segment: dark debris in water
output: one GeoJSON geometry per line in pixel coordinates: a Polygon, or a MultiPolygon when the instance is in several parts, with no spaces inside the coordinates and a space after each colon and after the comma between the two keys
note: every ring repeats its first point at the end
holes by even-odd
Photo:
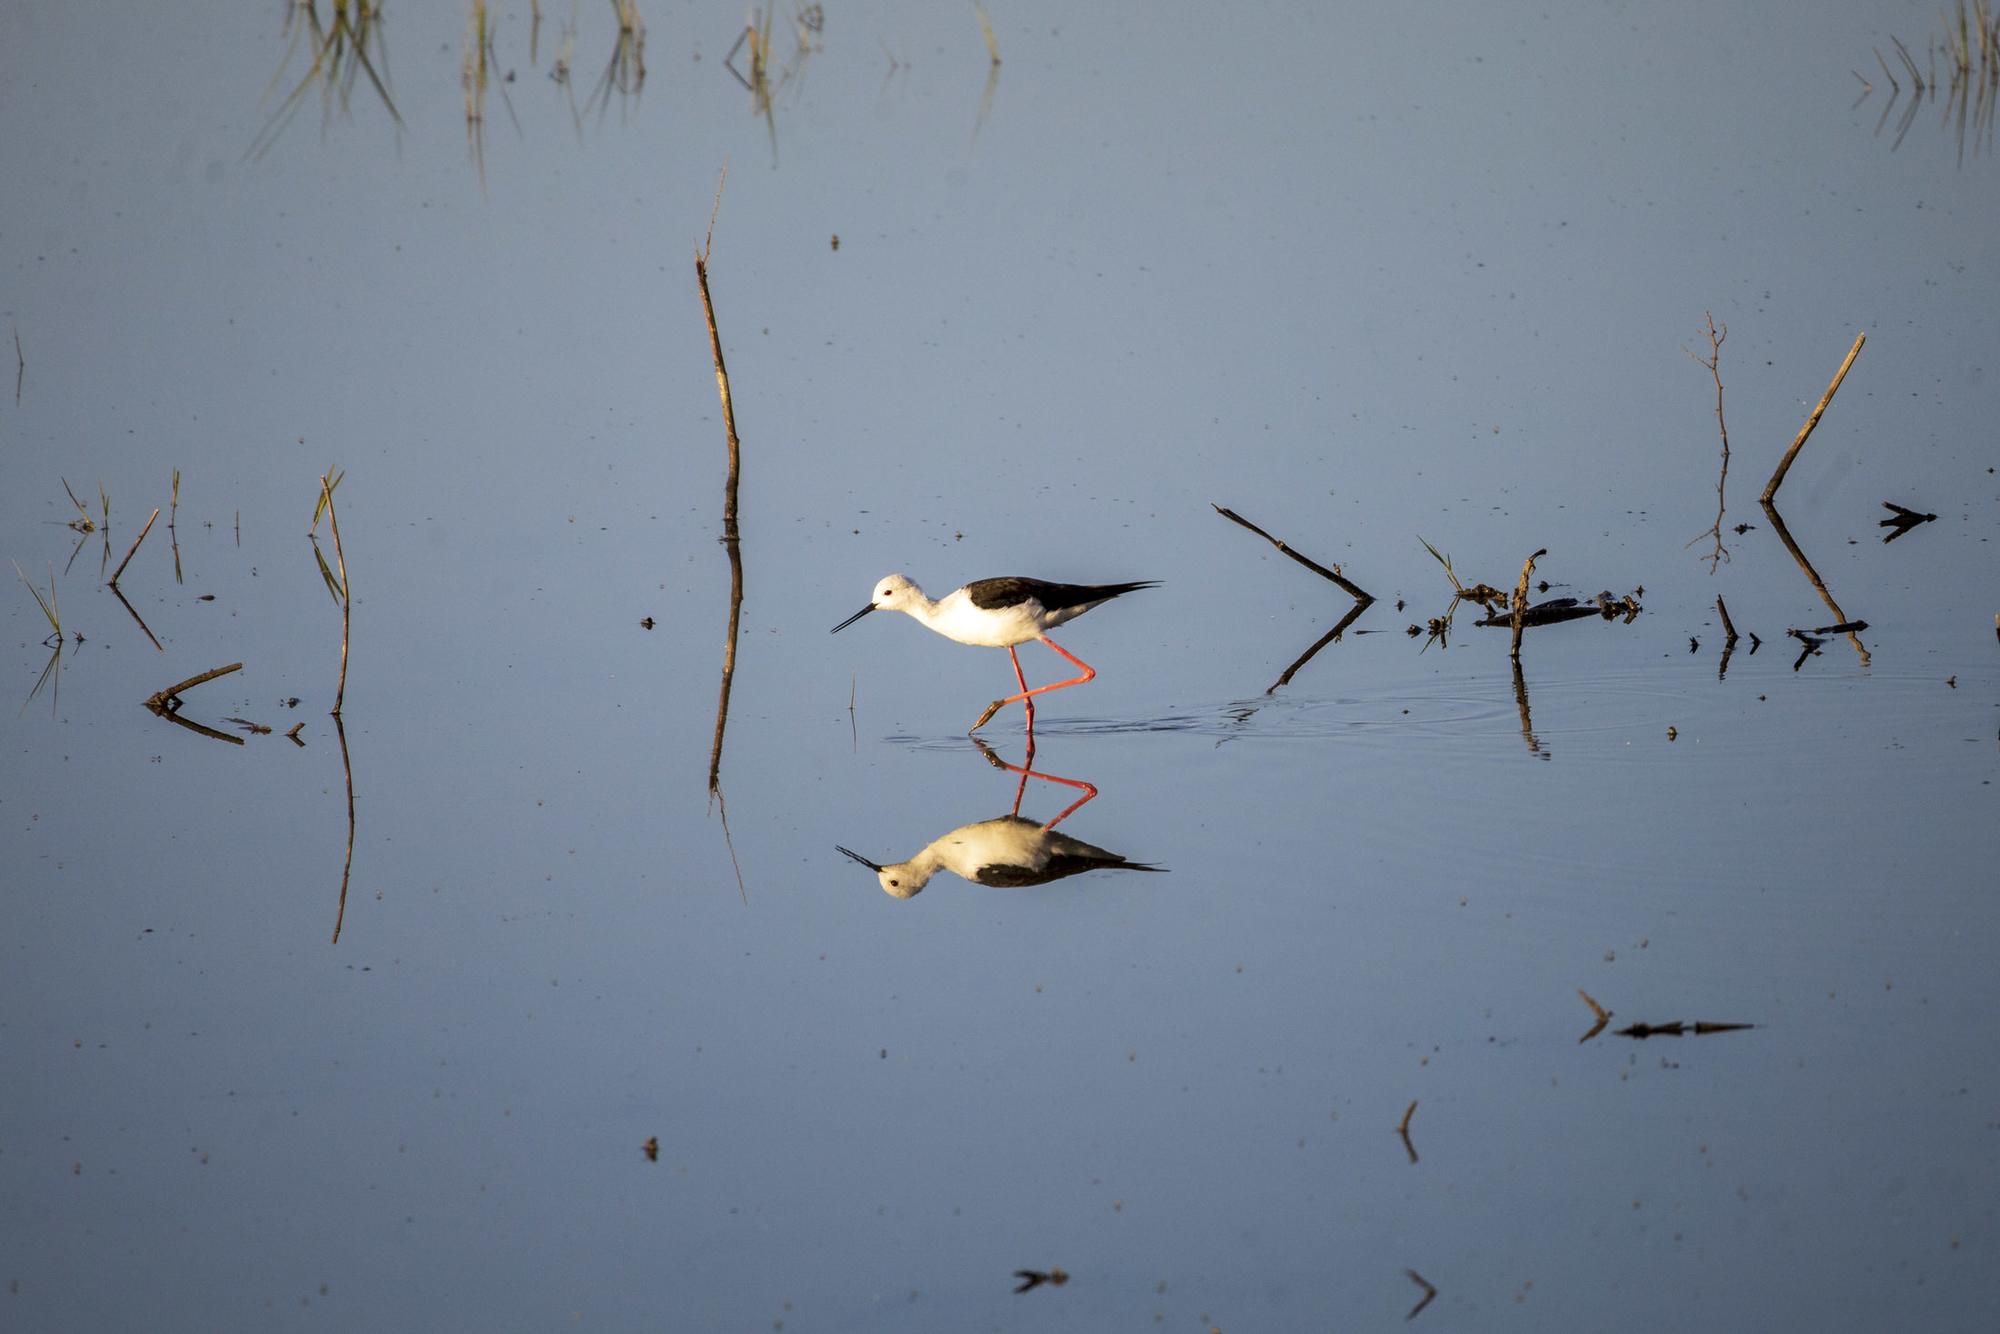
{"type": "Polygon", "coordinates": [[[1894,530],[1882,538],[1885,544],[1892,542],[1923,523],[1935,521],[1938,516],[1934,513],[1923,513],[1885,500],[1882,505],[1891,512],[1890,517],[1880,520],[1878,526],[1894,530]]]}
{"type": "Polygon", "coordinates": [[[1677,1021],[1659,1025],[1640,1023],[1615,1031],[1615,1035],[1641,1040],[1658,1036],[1696,1036],[1751,1029],[1757,1026],[1749,1023],[1697,1021],[1691,1022],[1677,1021]]]}
{"type": "Polygon", "coordinates": [[[1014,1277],[1020,1281],[1014,1289],[1015,1293],[1023,1293],[1043,1284],[1054,1286],[1060,1286],[1068,1282],[1069,1276],[1061,1267],[1053,1267],[1047,1271],[1040,1271],[1024,1269],[1014,1271],[1014,1277]]]}

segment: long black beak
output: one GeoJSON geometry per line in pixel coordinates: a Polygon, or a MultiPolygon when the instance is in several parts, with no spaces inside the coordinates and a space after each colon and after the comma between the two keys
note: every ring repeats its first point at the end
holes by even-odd
{"type": "Polygon", "coordinates": [[[834,627],[829,633],[836,633],[853,624],[867,614],[876,609],[873,602],[834,627]]]}
{"type": "Polygon", "coordinates": [[[870,869],[879,873],[883,868],[881,864],[877,864],[845,847],[836,844],[836,850],[853,860],[862,864],[870,869]]]}

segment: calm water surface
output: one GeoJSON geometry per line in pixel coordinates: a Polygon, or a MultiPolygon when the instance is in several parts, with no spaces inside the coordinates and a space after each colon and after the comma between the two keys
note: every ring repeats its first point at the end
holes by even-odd
{"type": "MultiPolygon", "coordinates": [[[[1730,7],[990,8],[998,70],[971,8],[817,5],[773,34],[768,109],[739,80],[738,13],[645,3],[644,80],[608,9],[493,6],[480,135],[466,134],[467,12],[397,6],[365,39],[372,69],[313,84],[311,27],[275,5],[13,7],[0,16],[0,312],[21,373],[0,391],[0,549],[24,571],[0,603],[9,704],[0,738],[0,1325],[10,1329],[1381,1329],[1452,1328],[1993,1329],[2000,1313],[2000,1075],[1991,1044],[1999,723],[1996,160],[1942,101],[1894,101],[1873,52],[1942,38],[1933,8],[1898,3],[1765,18],[1730,7]],[[892,569],[941,592],[981,575],[1160,581],[1057,634],[1102,675],[1042,702],[1030,778],[1019,711],[962,735],[1011,670],[894,616],[826,635],[892,569]],[[872,871],[1011,815],[1166,873],[1105,869],[1009,888],[939,873],[913,898],[884,895],[872,871]],[[732,573],[720,536],[724,437],[693,267],[727,165],[710,272],[743,444],[740,625],[717,794],[708,785],[732,573]],[[1423,631],[1453,598],[1430,541],[1464,581],[1512,587],[1531,550],[1549,597],[1633,596],[1638,616],[1529,630],[1520,661],[1463,606],[1443,643],[1423,631]],[[330,466],[353,605],[342,728],[332,720],[342,624],[306,537],[330,466]],[[1211,507],[1226,505],[1377,596],[1340,637],[1269,690],[1352,601],[1211,507]],[[1778,496],[1790,550],[1755,497],[1860,331],[1868,341],[1778,496]],[[1706,315],[1714,315],[1732,457],[1717,524],[1718,431],[1706,315]],[[139,706],[163,686],[235,661],[242,670],[185,691],[181,728],[139,706]],[[119,580],[129,611],[103,585],[156,505],[167,507],[119,580]],[[1885,544],[1884,500],[1938,516],[1885,544]],[[26,583],[60,601],[62,655],[26,583]],[[1742,635],[1726,664],[1718,594],[1742,635]],[[1067,1276],[1016,1295],[1017,1269],[1067,1276]]],[[[1034,681],[1068,667],[1030,644],[1034,681]]]]}

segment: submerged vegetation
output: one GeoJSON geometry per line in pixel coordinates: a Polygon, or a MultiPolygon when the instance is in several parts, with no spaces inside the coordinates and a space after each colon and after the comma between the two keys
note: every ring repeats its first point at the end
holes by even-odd
{"type": "MultiPolygon", "coordinates": [[[[1969,141],[1974,155],[1992,150],[1995,106],[2000,100],[2000,23],[1989,0],[1956,0],[1956,11],[1943,15],[1943,33],[1928,42],[1921,61],[1898,36],[1890,39],[1895,58],[1893,65],[1878,47],[1874,51],[1876,64],[1891,91],[1875,130],[1880,135],[1900,102],[1904,109],[1897,123],[1891,148],[1900,147],[1926,100],[1942,100],[1940,124],[1954,129],[1961,164],[1969,141]],[[1901,102],[1907,81],[1910,100],[1901,102]]],[[[1856,69],[1855,77],[1863,84],[1862,101],[1876,91],[1873,81],[1856,69]]]]}
{"type": "Polygon", "coordinates": [[[387,56],[381,7],[370,0],[332,0],[332,22],[323,22],[315,0],[296,0],[285,7],[284,34],[288,40],[286,51],[260,102],[261,107],[286,81],[286,72],[304,47],[309,62],[246,151],[246,159],[259,159],[273,146],[316,87],[321,95],[323,125],[350,113],[354,87],[363,76],[397,127],[403,125],[386,80],[387,56]]]}

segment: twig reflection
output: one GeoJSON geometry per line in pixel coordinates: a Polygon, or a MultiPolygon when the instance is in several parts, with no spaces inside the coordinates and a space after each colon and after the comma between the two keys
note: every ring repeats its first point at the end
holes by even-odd
{"type": "MultiPolygon", "coordinates": [[[[1782,516],[1771,501],[1765,500],[1761,505],[1777,535],[1823,601],[1842,625],[1850,624],[1849,618],[1836,601],[1814,567],[1791,534],[1782,516]]],[[[1855,630],[1848,630],[1847,637],[1859,656],[1862,665],[1866,667],[1871,662],[1871,656],[1855,630]]]]}
{"type": "Polygon", "coordinates": [[[1528,693],[1520,660],[1516,657],[1511,659],[1513,683],[1522,734],[1530,754],[1545,761],[1550,759],[1550,752],[1544,749],[1534,734],[1528,693]]]}
{"type": "Polygon", "coordinates": [[[244,664],[237,662],[203,672],[156,692],[141,703],[156,716],[201,735],[239,746],[245,743],[243,739],[182,717],[179,712],[183,705],[181,692],[241,669],[244,664]]]}
{"type": "Polygon", "coordinates": [[[331,944],[338,944],[342,929],[351,873],[356,831],[356,813],[351,762],[341,714],[337,711],[332,714],[343,767],[347,817],[347,834],[344,860],[336,916],[331,939],[331,944]]]}

